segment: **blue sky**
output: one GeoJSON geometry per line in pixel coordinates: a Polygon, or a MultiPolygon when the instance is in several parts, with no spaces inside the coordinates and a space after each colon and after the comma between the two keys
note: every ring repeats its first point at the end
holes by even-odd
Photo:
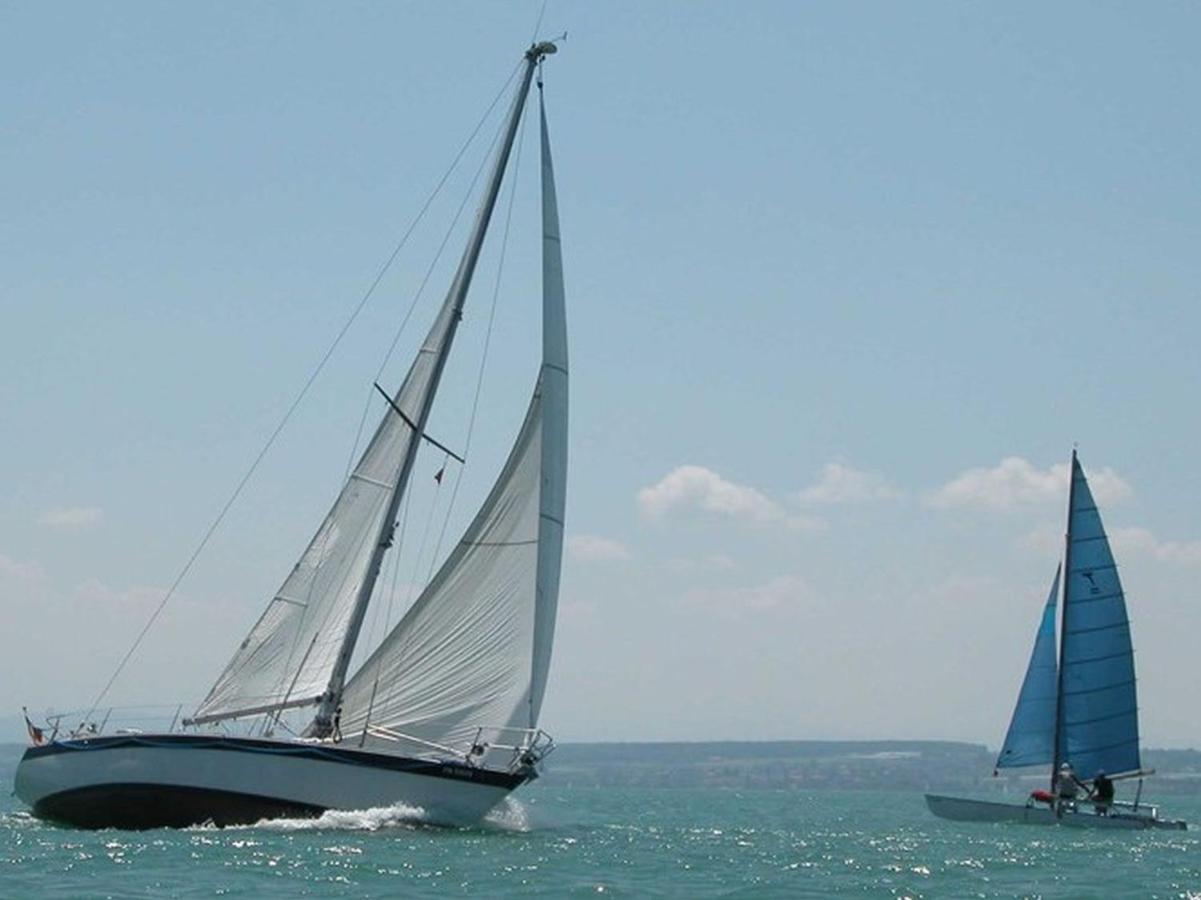
{"type": "MultiPolygon", "coordinates": [[[[547,68],[547,98],[559,180],[573,369],[569,542],[546,727],[566,739],[928,737],[1000,741],[1057,558],[1070,449],[1076,441],[1116,542],[1134,622],[1145,743],[1198,745],[1191,638],[1201,625],[1196,341],[1201,232],[1198,11],[1192,4],[550,3],[541,31],[571,35],[547,68]]],[[[537,4],[260,3],[191,7],[133,3],[6,6],[0,13],[0,539],[2,709],[68,707],[91,700],[516,62],[538,14],[537,4]]],[[[115,702],[172,702],[200,697],[299,553],[337,489],[378,364],[462,198],[484,147],[473,147],[114,692],[115,702]]],[[[461,526],[495,474],[523,410],[537,348],[535,146],[526,143],[473,453],[449,529],[461,526]]],[[[499,232],[493,232],[435,425],[446,442],[462,444],[494,286],[499,232]]],[[[395,384],[448,278],[443,258],[383,379],[395,384]]]]}

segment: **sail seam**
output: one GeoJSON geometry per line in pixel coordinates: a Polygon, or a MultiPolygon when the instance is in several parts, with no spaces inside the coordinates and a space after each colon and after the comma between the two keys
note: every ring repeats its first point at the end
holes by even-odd
{"type": "Polygon", "coordinates": [[[351,474],[350,479],[365,482],[388,491],[392,490],[393,486],[381,481],[356,472],[351,474]]]}
{"type": "Polygon", "coordinates": [[[565,376],[568,376],[568,370],[563,366],[550,362],[544,362],[542,367],[545,369],[552,369],[561,373],[565,376]]]}
{"type": "Polygon", "coordinates": [[[1123,592],[1120,591],[1111,593],[1072,600],[1074,607],[1080,605],[1114,599],[1123,598],[1124,596],[1123,592]]]}
{"type": "Polygon", "coordinates": [[[1123,619],[1122,621],[1100,626],[1089,628],[1068,630],[1065,634],[1072,635],[1095,633],[1117,628],[1129,628],[1129,623],[1128,619],[1123,619]]]}
{"type": "Polygon", "coordinates": [[[1137,708],[1129,708],[1131,709],[1117,713],[1099,717],[1076,722],[1065,722],[1067,728],[1080,728],[1127,717],[1137,714],[1137,708]]]}
{"type": "MultiPolygon", "coordinates": [[[[1136,683],[1136,679],[1129,679],[1083,690],[1067,691],[1063,692],[1065,697],[1070,696],[1076,697],[1089,695],[1132,685],[1136,683]]],[[[1084,722],[1073,722],[1072,724],[1088,724],[1084,722]]]]}
{"type": "Polygon", "coordinates": [[[1137,735],[1135,738],[1115,743],[1098,746],[1086,747],[1077,751],[1077,755],[1094,754],[1120,747],[1132,745],[1137,745],[1138,741],[1137,735]]]}
{"type": "Polygon", "coordinates": [[[1106,564],[1093,566],[1081,567],[1071,570],[1070,574],[1078,574],[1086,572],[1104,571],[1109,570],[1116,570],[1118,567],[1115,562],[1110,564],[1106,564]]]}
{"type": "Polygon", "coordinates": [[[540,514],[540,518],[544,518],[552,522],[553,522],[561,527],[565,527],[563,520],[556,517],[548,513],[542,512],[540,514]]]}
{"type": "Polygon", "coordinates": [[[272,600],[288,603],[303,608],[307,608],[309,604],[306,602],[282,595],[283,594],[278,594],[272,600]]]}
{"type": "Polygon", "coordinates": [[[1072,660],[1071,665],[1077,665],[1088,664],[1126,657],[1133,656],[1133,649],[1100,656],[1090,657],[1072,660]]]}
{"type": "Polygon", "coordinates": [[[469,546],[498,547],[537,545],[538,539],[531,540],[515,541],[497,541],[493,542],[487,541],[473,541],[465,540],[460,543],[469,546]]]}

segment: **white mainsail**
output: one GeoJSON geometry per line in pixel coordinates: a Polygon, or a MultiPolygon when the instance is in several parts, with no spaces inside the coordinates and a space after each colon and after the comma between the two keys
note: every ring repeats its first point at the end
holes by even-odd
{"type": "MultiPolygon", "coordinates": [[[[191,720],[197,723],[315,703],[325,694],[347,631],[355,601],[365,577],[411,442],[417,439],[413,430],[397,413],[389,410],[312,541],[257,623],[252,628],[191,720]]],[[[412,420],[416,421],[433,385],[434,365],[452,320],[451,309],[444,305],[393,402],[412,420]]]]}
{"type": "Polygon", "coordinates": [[[418,599],[345,687],[342,727],[346,734],[360,733],[371,723],[435,745],[469,746],[479,727],[535,728],[549,665],[560,574],[567,465],[567,359],[564,296],[557,210],[545,113],[542,117],[543,249],[543,359],[535,390],[520,433],[497,482],[456,548],[418,599]]]}
{"type": "Polygon", "coordinates": [[[409,477],[451,344],[456,331],[521,118],[536,63],[551,45],[535,45],[526,55],[525,70],[502,130],[503,137],[470,235],[454,279],[431,330],[365,452],[306,551],[187,724],[199,724],[319,703],[311,733],[319,737],[331,732],[334,710],[340,704],[346,672],[386,549],[390,547],[397,509],[409,477]]]}

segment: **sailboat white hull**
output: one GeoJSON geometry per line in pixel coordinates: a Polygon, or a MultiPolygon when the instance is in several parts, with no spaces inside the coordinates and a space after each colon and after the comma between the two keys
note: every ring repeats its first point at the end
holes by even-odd
{"type": "Polygon", "coordinates": [[[248,824],[279,816],[314,817],[329,809],[367,809],[401,804],[421,808],[423,821],[446,825],[466,825],[478,822],[511,791],[533,774],[500,772],[454,763],[409,758],[331,745],[272,740],[181,735],[121,735],[57,742],[27,750],[16,772],[15,792],[39,817],[81,827],[151,828],[184,826],[209,822],[219,825],[248,824]]]}
{"type": "Polygon", "coordinates": [[[1048,805],[1016,804],[926,794],[925,798],[929,810],[939,817],[955,821],[998,822],[1039,825],[1061,825],[1069,827],[1099,828],[1132,830],[1156,828],[1160,829],[1183,830],[1187,827],[1184,821],[1160,819],[1151,807],[1143,807],[1147,812],[1113,810],[1109,815],[1099,815],[1089,807],[1081,806],[1058,813],[1048,805]]]}

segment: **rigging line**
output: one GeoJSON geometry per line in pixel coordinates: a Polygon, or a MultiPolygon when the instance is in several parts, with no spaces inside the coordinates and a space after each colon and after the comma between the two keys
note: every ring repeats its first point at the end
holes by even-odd
{"type": "MultiPolygon", "coordinates": [[[[356,651],[361,653],[364,648],[373,647],[377,630],[378,630],[381,613],[380,609],[378,605],[374,605],[367,611],[370,618],[370,622],[367,628],[365,636],[361,636],[361,643],[356,646],[356,651]]],[[[387,572],[385,567],[384,576],[384,581],[387,582],[387,572]]],[[[384,565],[386,567],[390,561],[385,560],[384,565]]]]}
{"type": "MultiPolygon", "coordinates": [[[[392,591],[389,597],[386,620],[385,639],[391,630],[391,618],[398,586],[399,558],[399,551],[396,555],[397,562],[393,580],[392,591]]],[[[407,525],[412,494],[407,493],[405,498],[398,541],[398,547],[402,544],[407,525]]]]}
{"type": "MultiPolygon", "coordinates": [[[[416,585],[425,551],[435,518],[438,502],[441,495],[442,485],[440,479],[436,484],[417,553],[413,563],[413,580],[416,585]]],[[[422,592],[428,584],[428,578],[426,584],[421,587],[422,592]]],[[[431,560],[431,570],[433,563],[433,559],[436,559],[436,554],[431,560]]],[[[443,460],[443,467],[445,467],[447,460],[443,460]]]]}
{"type": "Polygon", "coordinates": [[[531,37],[531,44],[536,43],[538,34],[549,0],[543,0],[531,37]]]}
{"type": "MultiPolygon", "coordinates": [[[[373,380],[378,383],[391,359],[408,324],[440,260],[469,201],[474,194],[475,187],[486,167],[503,132],[503,121],[493,138],[461,200],[436,252],[419,285],[412,302],[401,321],[383,358],[373,380]]],[[[373,393],[369,389],[347,464],[346,479],[350,475],[370,410],[373,393]]],[[[489,114],[501,95],[499,93],[489,108],[489,114]]],[[[468,147],[466,143],[456,160],[456,164],[468,147]]],[[[511,74],[503,89],[502,94],[514,78],[511,74]]],[[[472,139],[484,123],[482,119],[472,135],[472,139]]]]}
{"type": "MultiPolygon", "coordinates": [[[[416,583],[421,561],[428,538],[436,507],[441,485],[440,481],[432,499],[419,547],[412,564],[412,576],[406,603],[406,615],[422,594],[413,595],[418,588],[416,583]]],[[[365,735],[367,722],[373,712],[381,673],[382,656],[375,664],[375,672],[365,721],[363,726],[365,735]]],[[[407,519],[408,503],[412,495],[411,491],[405,494],[406,517],[407,519]]],[[[389,613],[391,609],[392,598],[390,595],[389,604],[389,613]]],[[[391,632],[387,632],[384,639],[386,642],[391,632]]],[[[399,551],[397,557],[397,570],[399,567],[399,551]]],[[[370,656],[364,666],[372,660],[370,656]]]]}
{"type": "Polygon", "coordinates": [[[163,610],[225,517],[260,464],[359,315],[407,241],[482,126],[521,68],[520,62],[513,69],[447,170],[384,264],[307,379],[299,392],[247,470],[156,608],[91,705],[89,715],[100,704],[163,610]]]}
{"type": "MultiPolygon", "coordinates": [[[[430,280],[439,260],[447,246],[457,224],[470,199],[474,196],[475,188],[503,133],[502,123],[468,186],[436,253],[420,284],[414,301],[397,331],[378,369],[375,382],[367,397],[348,464],[347,477],[348,478],[370,409],[370,405],[376,389],[385,394],[385,399],[402,418],[408,420],[387,394],[379,386],[378,382],[398,344],[405,326],[430,280]]],[[[390,619],[394,601],[395,584],[398,579],[399,558],[404,542],[404,533],[412,494],[411,490],[404,493],[404,509],[400,534],[395,540],[397,565],[393,589],[388,601],[388,618],[390,619]]],[[[431,507],[418,553],[413,564],[413,580],[414,584],[420,568],[420,558],[427,543],[429,530],[435,508],[431,507]]],[[[370,705],[374,704],[375,689],[378,685],[379,671],[377,667],[370,705]]],[[[411,422],[414,432],[411,440],[420,440],[424,435],[419,434],[411,422]]],[[[408,593],[411,599],[413,586],[408,593]]],[[[389,631],[385,629],[385,640],[389,631]]]]}
{"type": "MultiPolygon", "coordinates": [[[[451,224],[443,238],[434,260],[428,268],[418,290],[418,297],[424,291],[443,252],[449,242],[456,225],[469,200],[474,196],[475,186],[493,155],[494,150],[504,131],[502,123],[467,189],[451,224]]],[[[413,560],[411,585],[406,606],[410,606],[414,599],[412,591],[417,590],[417,580],[421,567],[421,560],[424,555],[436,511],[437,501],[441,493],[441,483],[440,481],[433,497],[416,555],[413,560]]],[[[395,349],[400,338],[400,331],[398,330],[388,350],[377,374],[377,382],[395,349]]],[[[361,419],[359,434],[356,438],[356,446],[369,411],[369,404],[375,390],[379,389],[377,383],[373,385],[361,419]]],[[[407,504],[413,491],[406,491],[405,498],[407,515],[407,504]]],[[[415,431],[411,439],[420,441],[422,436],[415,431]]]]}
{"type": "MultiPolygon", "coordinates": [[[[398,580],[401,554],[397,552],[393,556],[392,578],[386,607],[385,624],[380,645],[374,648],[360,668],[360,672],[364,670],[371,660],[387,641],[391,633],[391,622],[395,599],[398,589],[398,580]]],[[[371,693],[363,723],[363,733],[360,746],[365,743],[366,731],[372,716],[382,668],[378,661],[374,666],[374,674],[371,693]]],[[[405,496],[402,511],[399,531],[398,546],[402,545],[412,493],[408,492],[405,496]]]]}
{"type": "MultiPolygon", "coordinates": [[[[405,610],[401,615],[397,625],[397,630],[430,585],[418,586],[417,581],[417,576],[421,566],[421,562],[428,539],[442,485],[442,479],[439,477],[431,504],[418,550],[413,560],[413,577],[408,589],[405,606],[405,610]]],[[[376,663],[372,689],[367,716],[364,722],[363,729],[364,741],[366,736],[367,724],[373,711],[383,660],[382,656],[376,663]]],[[[468,431],[468,443],[470,443],[470,437],[477,410],[483,374],[483,359],[481,365],[481,371],[477,380],[477,384],[468,431]]],[[[525,128],[522,128],[518,136],[518,143],[513,168],[518,170],[524,141],[525,128]]],[[[496,303],[496,290],[494,292],[485,342],[485,358],[487,345],[491,335],[496,303]]],[[[509,208],[506,219],[505,238],[506,246],[509,229],[508,224],[511,218],[513,199],[517,177],[515,172],[513,179],[513,188],[510,195],[509,208]]],[[[444,521],[431,561],[430,568],[431,574],[438,555],[438,551],[446,529],[444,521]]],[[[404,634],[398,659],[404,659],[411,634],[404,634]]],[[[456,478],[454,493],[457,495],[458,487],[462,472],[461,466],[456,478]]],[[[449,459],[447,456],[443,462],[442,471],[444,471],[449,459]]],[[[411,499],[411,492],[407,492],[405,497],[406,503],[411,499]]],[[[394,589],[390,596],[389,605],[395,596],[396,592],[394,589]]],[[[391,631],[384,638],[385,643],[391,636],[391,631]]],[[[448,506],[447,519],[451,513],[448,506]]],[[[450,502],[453,504],[453,494],[450,502]]],[[[467,455],[464,448],[464,457],[467,455]]]]}
{"type": "MultiPolygon", "coordinates": [[[[405,610],[397,624],[397,629],[424,593],[425,587],[417,585],[417,578],[421,565],[421,561],[428,538],[442,483],[439,481],[433,496],[417,552],[412,561],[412,575],[408,588],[405,604],[405,610]]],[[[366,717],[363,724],[364,740],[367,726],[374,709],[384,659],[382,655],[375,663],[374,678],[366,717]]],[[[412,634],[405,634],[398,659],[403,659],[412,634]]],[[[407,505],[413,495],[411,491],[405,495],[406,515],[408,511],[407,505]]],[[[385,643],[391,635],[390,631],[385,636],[385,643]]],[[[390,596],[389,605],[390,611],[392,600],[390,596]]]]}
{"type": "MultiPolygon", "coordinates": [[[[527,119],[519,135],[514,162],[505,222],[492,294],[488,321],[463,452],[463,458],[468,456],[475,427],[494,325],[511,227],[515,199],[521,170],[520,165],[526,130],[531,127],[532,116],[527,119]]],[[[460,488],[464,466],[458,466],[445,517],[435,547],[426,581],[432,578],[435,564],[446,535],[450,519],[460,488]]]]}
{"type": "MultiPolygon", "coordinates": [[[[394,596],[398,582],[400,563],[400,552],[392,554],[391,565],[391,580],[388,590],[388,600],[384,609],[384,620],[379,642],[380,645],[386,640],[390,630],[394,596]]],[[[380,646],[374,642],[375,629],[378,624],[380,610],[378,602],[375,606],[375,621],[368,644],[370,650],[365,654],[361,668],[380,646]]],[[[398,526],[397,542],[402,541],[408,512],[408,502],[411,495],[406,495],[398,526]]]]}

